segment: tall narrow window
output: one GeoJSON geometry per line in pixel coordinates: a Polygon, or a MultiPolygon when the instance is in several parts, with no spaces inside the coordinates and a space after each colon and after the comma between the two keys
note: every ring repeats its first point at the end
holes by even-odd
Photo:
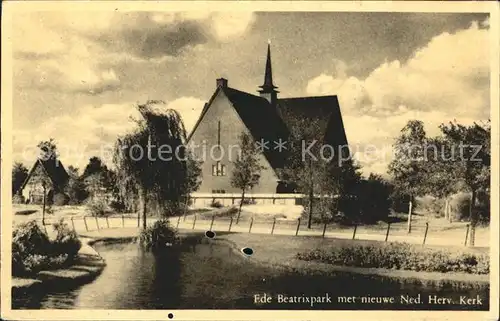
{"type": "Polygon", "coordinates": [[[217,144],[220,148],[221,141],[220,140],[221,136],[220,138],[221,128],[221,122],[219,119],[218,123],[217,138],[217,144]]]}

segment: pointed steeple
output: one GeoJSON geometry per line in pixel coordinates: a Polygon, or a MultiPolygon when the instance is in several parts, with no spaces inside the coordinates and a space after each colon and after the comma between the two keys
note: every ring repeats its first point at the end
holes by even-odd
{"type": "Polygon", "coordinates": [[[272,104],[276,103],[277,95],[278,91],[276,91],[277,87],[273,85],[272,70],[271,55],[270,46],[270,42],[269,40],[267,51],[267,58],[266,62],[265,71],[264,81],[263,85],[259,86],[261,89],[259,90],[260,96],[265,98],[272,104]]]}

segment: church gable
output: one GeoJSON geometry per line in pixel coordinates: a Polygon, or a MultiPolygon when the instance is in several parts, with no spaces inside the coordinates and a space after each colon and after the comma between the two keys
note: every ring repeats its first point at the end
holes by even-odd
{"type": "MultiPolygon", "coordinates": [[[[212,192],[219,192],[230,185],[229,179],[219,178],[230,175],[232,168],[231,160],[235,160],[237,155],[228,150],[229,146],[238,146],[240,134],[245,131],[250,134],[256,142],[263,146],[262,163],[267,169],[262,173],[260,186],[264,180],[264,185],[268,185],[265,191],[275,193],[275,187],[279,180],[279,174],[290,158],[291,146],[291,134],[296,138],[307,140],[313,140],[330,145],[335,148],[339,146],[348,146],[337,96],[302,97],[290,98],[278,98],[277,87],[273,84],[270,47],[268,44],[264,81],[256,95],[230,88],[227,80],[223,78],[217,79],[217,89],[203,109],[200,117],[188,139],[188,145],[196,145],[198,149],[197,155],[205,153],[206,157],[198,157],[206,160],[203,166],[203,179],[201,188],[204,192],[211,191],[206,189],[208,185],[215,187],[212,192]],[[223,155],[216,153],[218,144],[222,146],[223,155]],[[213,157],[218,155],[222,158],[217,162],[213,157]],[[206,183],[208,173],[210,183],[206,183]],[[205,144],[204,149],[199,146],[205,144]]],[[[341,148],[343,152],[348,149],[341,148]]]]}
{"type": "MultiPolygon", "coordinates": [[[[198,158],[203,160],[202,169],[203,176],[201,185],[199,190],[206,192],[218,191],[231,192],[240,192],[230,187],[230,180],[231,174],[234,168],[233,163],[237,158],[241,132],[252,134],[245,122],[244,122],[224,89],[218,88],[216,92],[205,108],[198,122],[190,136],[188,144],[198,158]],[[216,147],[220,145],[221,149],[216,147]]],[[[277,182],[277,178],[272,167],[265,156],[261,155],[260,163],[265,168],[261,174],[261,179],[259,185],[255,189],[257,190],[261,188],[266,189],[266,192],[274,192],[277,182]]]]}

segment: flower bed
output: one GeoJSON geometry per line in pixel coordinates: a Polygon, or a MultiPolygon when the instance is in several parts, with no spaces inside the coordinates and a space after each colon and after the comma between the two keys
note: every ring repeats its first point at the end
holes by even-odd
{"type": "Polygon", "coordinates": [[[301,260],[308,261],[314,261],[341,266],[348,266],[370,268],[381,268],[403,270],[435,272],[458,272],[474,274],[489,274],[489,255],[482,253],[456,253],[445,250],[438,250],[430,248],[420,248],[416,246],[404,243],[389,243],[381,245],[362,245],[358,244],[346,245],[336,248],[310,250],[298,253],[296,257],[301,260]]]}

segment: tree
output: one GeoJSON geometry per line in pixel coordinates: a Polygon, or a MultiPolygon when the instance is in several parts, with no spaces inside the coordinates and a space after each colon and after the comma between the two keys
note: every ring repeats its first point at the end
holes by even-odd
{"type": "Polygon", "coordinates": [[[395,154],[393,159],[389,165],[389,172],[392,176],[396,187],[405,193],[409,195],[408,222],[408,233],[411,233],[412,209],[413,201],[414,197],[420,195],[425,191],[425,187],[422,183],[427,176],[424,161],[425,156],[424,152],[427,140],[426,135],[422,121],[414,120],[410,120],[403,128],[400,135],[393,146],[395,154]]]}
{"type": "Polygon", "coordinates": [[[44,160],[52,160],[56,161],[58,159],[59,155],[55,141],[52,137],[47,141],[41,141],[37,146],[40,150],[40,152],[39,159],[44,160]]]}
{"type": "Polygon", "coordinates": [[[241,211],[246,191],[251,189],[256,185],[257,185],[260,179],[261,170],[263,169],[259,162],[259,158],[260,152],[251,135],[247,133],[242,133],[240,136],[240,153],[238,158],[234,163],[234,168],[232,172],[231,182],[231,186],[239,189],[242,191],[236,224],[238,224],[240,219],[241,211]]]}
{"type": "Polygon", "coordinates": [[[317,136],[323,129],[322,125],[318,119],[305,118],[296,117],[292,115],[288,115],[289,120],[294,124],[290,126],[291,130],[288,140],[289,156],[286,164],[281,174],[283,181],[290,185],[296,185],[298,191],[306,195],[307,200],[307,204],[304,208],[307,212],[307,227],[311,229],[315,202],[315,197],[323,192],[325,183],[325,179],[328,175],[328,161],[325,161],[326,157],[320,157],[319,152],[323,143],[323,139],[317,136]],[[307,149],[307,153],[302,152],[307,149]]]}
{"type": "Polygon", "coordinates": [[[357,184],[356,201],[360,208],[360,220],[369,223],[374,223],[379,220],[386,220],[390,212],[391,203],[390,194],[391,196],[393,186],[386,180],[379,175],[374,174],[370,174],[368,179],[363,179],[357,184]]]}
{"type": "MultiPolygon", "coordinates": [[[[47,141],[42,141],[36,146],[40,148],[39,159],[45,162],[50,161],[57,163],[59,154],[57,150],[57,147],[54,139],[51,138],[47,141]]],[[[50,179],[44,176],[33,177],[33,183],[42,185],[43,192],[42,215],[42,224],[45,225],[45,216],[47,201],[47,191],[52,185],[50,179]]]]}
{"type": "Polygon", "coordinates": [[[28,175],[28,169],[21,163],[17,162],[13,164],[12,175],[12,195],[14,195],[19,192],[20,192],[19,189],[26,179],[28,175]]]}
{"type": "Polygon", "coordinates": [[[202,171],[201,164],[202,162],[195,159],[193,155],[186,150],[187,155],[186,159],[187,171],[186,173],[187,175],[184,188],[185,194],[185,210],[184,214],[186,215],[188,209],[190,198],[191,193],[195,192],[199,187],[201,183],[201,179],[202,171]]]}
{"type": "Polygon", "coordinates": [[[116,174],[105,165],[99,157],[91,157],[88,163],[85,168],[81,178],[84,182],[89,194],[93,199],[96,194],[101,192],[118,194],[116,183],[116,174]]]}
{"type": "Polygon", "coordinates": [[[443,124],[439,126],[445,137],[453,148],[454,154],[454,158],[461,169],[456,172],[461,174],[460,178],[466,185],[471,193],[471,199],[469,211],[469,218],[471,223],[470,238],[470,245],[474,247],[475,239],[475,231],[478,221],[478,217],[476,209],[477,194],[481,191],[489,193],[490,185],[491,139],[491,124],[489,120],[483,124],[475,123],[469,126],[462,125],[455,122],[451,122],[447,125],[443,124]],[[458,150],[459,155],[456,154],[458,150]]]}
{"type": "Polygon", "coordinates": [[[427,191],[434,196],[445,200],[444,211],[445,218],[451,221],[451,218],[449,204],[449,199],[453,192],[457,192],[459,188],[459,180],[462,175],[463,167],[460,162],[456,162],[453,158],[454,148],[446,138],[442,137],[435,137],[428,140],[425,151],[426,169],[427,176],[423,183],[424,183],[427,191]]]}
{"type": "Polygon", "coordinates": [[[87,178],[87,177],[97,173],[101,173],[107,171],[107,167],[102,161],[99,157],[90,157],[88,164],[86,166],[82,175],[82,178],[87,178]]]}
{"type": "Polygon", "coordinates": [[[186,154],[184,146],[186,139],[186,132],[181,118],[176,110],[167,110],[163,113],[156,112],[154,107],[162,102],[158,101],[149,101],[144,104],[138,105],[137,107],[142,116],[142,120],[137,120],[137,127],[134,131],[119,138],[115,144],[114,161],[117,172],[116,178],[119,185],[128,186],[121,191],[129,192],[136,190],[141,200],[143,219],[143,228],[147,227],[146,220],[148,202],[154,202],[160,207],[166,210],[163,215],[170,215],[181,207],[179,205],[186,194],[187,166],[186,154]],[[165,153],[169,154],[165,158],[165,153]]]}
{"type": "Polygon", "coordinates": [[[80,177],[78,168],[76,168],[70,165],[67,169],[67,172],[69,176],[68,182],[65,188],[65,193],[69,196],[69,200],[70,204],[79,204],[88,197],[88,193],[85,185],[83,181],[80,177]]]}

